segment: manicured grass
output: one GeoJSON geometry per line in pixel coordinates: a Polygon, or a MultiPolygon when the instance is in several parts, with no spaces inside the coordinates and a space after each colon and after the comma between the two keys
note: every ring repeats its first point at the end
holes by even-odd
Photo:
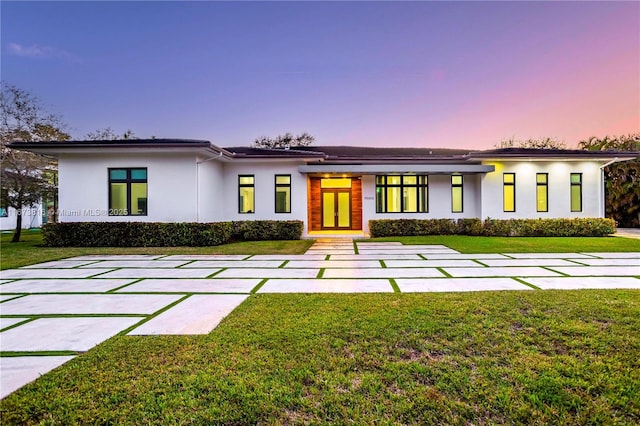
{"type": "Polygon", "coordinates": [[[208,336],[138,337],[118,336],[10,395],[0,403],[3,425],[28,424],[473,424],[636,424],[640,423],[640,291],[594,291],[488,292],[479,293],[364,295],[253,295],[208,336]]]}
{"type": "Polygon", "coordinates": [[[37,231],[24,231],[20,243],[11,243],[12,234],[2,234],[0,250],[0,269],[9,269],[32,264],[76,256],[94,254],[248,254],[297,254],[304,253],[313,242],[312,240],[282,241],[255,241],[234,243],[211,247],[160,247],[136,248],[120,247],[116,248],[110,247],[99,247],[95,248],[81,247],[63,248],[41,247],[42,241],[41,232],[37,231]]]}
{"type": "Polygon", "coordinates": [[[498,253],[523,252],[617,252],[640,251],[640,240],[636,239],[620,237],[490,237],[446,235],[442,236],[396,237],[374,238],[365,241],[379,242],[384,241],[398,241],[404,244],[442,244],[464,253],[498,253]]]}

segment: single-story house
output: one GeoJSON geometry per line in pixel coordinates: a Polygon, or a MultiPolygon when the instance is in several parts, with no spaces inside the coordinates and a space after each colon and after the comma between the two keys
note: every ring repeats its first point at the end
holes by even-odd
{"type": "Polygon", "coordinates": [[[15,142],[10,147],[55,156],[59,161],[59,218],[61,222],[96,221],[207,222],[245,220],[301,220],[305,223],[304,235],[343,234],[368,234],[368,221],[372,219],[423,218],[568,218],[604,216],[604,192],[603,169],[607,164],[636,158],[639,153],[572,150],[508,148],[479,151],[455,149],[357,147],[353,146],[310,146],[285,149],[263,149],[248,147],[221,148],[208,141],[167,139],[142,140],[47,142],[15,142]]]}

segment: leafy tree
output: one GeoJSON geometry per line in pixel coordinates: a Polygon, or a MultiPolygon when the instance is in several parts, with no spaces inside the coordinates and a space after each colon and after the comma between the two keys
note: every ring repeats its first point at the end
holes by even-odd
{"type": "Polygon", "coordinates": [[[107,128],[97,130],[93,132],[89,132],[86,136],[86,140],[121,140],[138,139],[135,135],[133,131],[129,129],[121,135],[116,134],[110,127],[105,127],[107,128]]]}
{"type": "MultiPolygon", "coordinates": [[[[640,157],[633,160],[611,164],[604,169],[605,181],[605,215],[617,221],[620,227],[640,227],[640,157]]],[[[633,151],[640,152],[640,133],[601,138],[593,137],[579,142],[579,148],[594,151],[633,151]]]]}
{"type": "Polygon", "coordinates": [[[543,149],[566,149],[566,144],[562,141],[555,138],[547,137],[539,139],[534,139],[530,138],[525,140],[518,140],[512,137],[512,138],[503,140],[498,144],[494,146],[499,149],[506,148],[520,148],[543,149]]]}
{"type": "Polygon", "coordinates": [[[1,188],[0,194],[2,206],[6,208],[11,207],[15,209],[17,215],[16,226],[12,242],[19,242],[21,234],[23,209],[37,206],[45,197],[55,197],[57,164],[53,159],[29,152],[15,150],[8,147],[9,143],[19,141],[37,142],[54,140],[59,141],[70,140],[70,135],[64,131],[65,127],[59,116],[47,112],[37,98],[29,92],[1,81],[0,100],[0,136],[1,146],[0,150],[1,188]]]}
{"type": "Polygon", "coordinates": [[[311,145],[315,140],[315,138],[309,134],[305,132],[299,135],[295,136],[288,132],[283,135],[280,135],[275,138],[273,138],[262,136],[254,140],[253,147],[257,148],[272,149],[283,149],[292,147],[307,146],[311,145]]]}

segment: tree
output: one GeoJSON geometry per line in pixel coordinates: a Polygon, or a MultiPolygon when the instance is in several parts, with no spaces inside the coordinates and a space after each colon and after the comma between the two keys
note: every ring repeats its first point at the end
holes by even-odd
{"type": "Polygon", "coordinates": [[[305,132],[299,135],[295,136],[288,132],[283,135],[280,135],[275,138],[271,138],[264,136],[262,136],[254,140],[253,147],[257,148],[272,149],[284,149],[292,147],[309,146],[315,141],[315,138],[309,134],[305,132]]]}
{"type": "Polygon", "coordinates": [[[539,139],[534,139],[530,138],[525,140],[517,140],[513,138],[503,140],[498,144],[494,146],[499,149],[506,148],[518,148],[541,149],[566,149],[566,144],[562,141],[555,138],[547,137],[539,139]]]}
{"type": "Polygon", "coordinates": [[[11,142],[22,141],[36,142],[53,140],[60,141],[70,140],[70,135],[64,131],[65,126],[59,116],[46,112],[39,100],[29,92],[1,81],[0,94],[0,138],[1,142],[0,155],[1,183],[0,200],[4,208],[12,207],[17,213],[16,228],[11,242],[19,242],[21,234],[23,209],[35,207],[47,196],[55,198],[56,163],[53,159],[29,152],[15,150],[8,147],[11,142]]]}
{"type": "Polygon", "coordinates": [[[122,140],[137,139],[133,131],[129,129],[122,134],[121,136],[115,133],[110,127],[105,127],[107,128],[97,130],[93,132],[89,132],[86,136],[86,140],[122,140]]]}
{"type": "MultiPolygon", "coordinates": [[[[633,160],[609,164],[604,170],[605,182],[605,216],[613,218],[622,227],[640,227],[640,158],[633,160]]],[[[579,147],[586,150],[597,151],[633,151],[640,152],[640,133],[601,138],[593,137],[579,142],[579,147]]]]}

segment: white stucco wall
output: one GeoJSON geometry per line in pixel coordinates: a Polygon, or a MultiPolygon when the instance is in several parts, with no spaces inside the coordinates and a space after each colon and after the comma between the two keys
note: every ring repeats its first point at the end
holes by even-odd
{"type": "Polygon", "coordinates": [[[481,218],[505,219],[514,218],[564,218],[587,217],[601,217],[601,188],[599,162],[541,161],[503,161],[486,163],[495,165],[495,172],[487,173],[482,180],[482,203],[481,218]],[[503,212],[503,173],[515,173],[516,181],[515,187],[516,193],[516,212],[503,212]],[[548,173],[548,212],[536,212],[536,173],[548,173]],[[571,212],[570,205],[570,173],[582,173],[582,212],[571,212]]]}
{"type": "Polygon", "coordinates": [[[125,154],[106,154],[60,155],[59,160],[59,222],[90,221],[110,221],[189,222],[197,220],[196,197],[196,157],[191,154],[182,154],[129,153],[125,154]],[[109,203],[108,194],[108,168],[147,168],[148,196],[148,216],[108,216],[109,203]]]}
{"type": "Polygon", "coordinates": [[[478,217],[481,202],[478,190],[480,186],[480,177],[476,175],[464,175],[463,182],[463,212],[457,213],[452,213],[451,192],[451,175],[429,175],[428,180],[428,213],[376,213],[375,175],[364,175],[362,179],[363,189],[363,227],[365,233],[369,234],[368,221],[374,219],[434,219],[449,218],[453,219],[478,217]]]}
{"type": "Polygon", "coordinates": [[[198,184],[197,191],[198,195],[197,204],[198,213],[197,221],[202,222],[216,222],[226,220],[224,216],[224,207],[229,201],[222,197],[225,184],[224,165],[215,159],[199,157],[197,166],[198,176],[198,184]]]}
{"type": "MultiPolygon", "coordinates": [[[[301,220],[307,223],[307,176],[298,172],[298,166],[302,162],[262,161],[258,162],[252,161],[242,162],[224,163],[224,220],[301,220]],[[238,198],[238,175],[254,175],[255,193],[255,213],[239,213],[238,198]],[[291,213],[275,213],[275,174],[291,174],[291,213]]],[[[305,225],[305,235],[307,230],[305,225]]]]}

